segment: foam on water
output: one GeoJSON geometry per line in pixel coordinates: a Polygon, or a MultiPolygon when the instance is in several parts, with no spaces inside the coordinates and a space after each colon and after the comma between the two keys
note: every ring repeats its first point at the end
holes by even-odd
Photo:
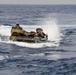
{"type": "Polygon", "coordinates": [[[5,36],[10,36],[11,35],[10,31],[11,33],[11,26],[7,26],[1,25],[0,28],[0,35],[5,36]]]}
{"type": "MultiPolygon", "coordinates": [[[[8,40],[9,41],[2,40],[0,41],[6,43],[15,44],[19,46],[26,47],[38,48],[43,47],[50,46],[48,47],[54,46],[58,46],[61,39],[60,36],[61,34],[58,26],[56,22],[57,21],[52,20],[50,21],[51,20],[43,22],[43,24],[41,25],[31,25],[33,26],[29,25],[28,26],[26,25],[21,25],[24,30],[31,31],[35,31],[37,27],[38,29],[39,27],[43,29],[46,34],[48,34],[48,42],[42,43],[35,43],[29,44],[31,43],[17,42],[10,41],[8,40]]],[[[11,34],[11,27],[13,26],[7,26],[1,25],[0,28],[0,39],[2,35],[3,36],[8,36],[8,38],[11,34]]]]}

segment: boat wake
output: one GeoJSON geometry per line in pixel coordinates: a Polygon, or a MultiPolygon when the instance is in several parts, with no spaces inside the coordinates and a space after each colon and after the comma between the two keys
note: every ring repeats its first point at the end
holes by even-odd
{"type": "Polygon", "coordinates": [[[9,26],[7,25],[8,26],[1,25],[0,28],[0,42],[5,43],[13,44],[24,47],[38,48],[44,47],[48,47],[46,46],[50,47],[55,46],[59,46],[61,38],[60,36],[61,36],[60,30],[56,22],[54,21],[44,21],[42,25],[21,25],[22,28],[27,31],[35,31],[37,27],[38,28],[42,28],[44,31],[48,36],[48,41],[47,42],[39,43],[32,43],[18,42],[14,41],[14,42],[9,40],[9,38],[11,34],[11,27],[13,26],[9,26]]]}

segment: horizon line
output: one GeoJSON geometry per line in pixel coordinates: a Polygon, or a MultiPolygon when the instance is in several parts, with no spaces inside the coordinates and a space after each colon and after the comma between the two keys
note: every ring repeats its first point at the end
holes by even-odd
{"type": "Polygon", "coordinates": [[[76,4],[0,4],[1,5],[76,5],[76,4]]]}

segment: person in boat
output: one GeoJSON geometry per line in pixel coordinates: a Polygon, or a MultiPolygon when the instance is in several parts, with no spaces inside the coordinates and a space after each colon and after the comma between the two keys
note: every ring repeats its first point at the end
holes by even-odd
{"type": "Polygon", "coordinates": [[[36,33],[36,36],[44,38],[46,35],[41,28],[37,28],[36,31],[37,35],[36,33]]]}
{"type": "Polygon", "coordinates": [[[17,26],[13,27],[16,29],[23,30],[21,26],[18,24],[15,25],[17,26]]]}
{"type": "Polygon", "coordinates": [[[25,32],[19,24],[16,24],[16,26],[13,26],[11,30],[11,35],[13,36],[17,36],[24,35],[24,31],[25,32]]]}

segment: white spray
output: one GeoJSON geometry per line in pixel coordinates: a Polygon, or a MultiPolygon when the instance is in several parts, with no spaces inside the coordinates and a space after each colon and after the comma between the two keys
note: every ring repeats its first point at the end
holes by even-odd
{"type": "Polygon", "coordinates": [[[49,21],[45,21],[43,26],[44,32],[48,34],[48,40],[58,42],[60,41],[60,35],[61,35],[59,27],[56,22],[55,20],[47,20],[49,21]]]}

